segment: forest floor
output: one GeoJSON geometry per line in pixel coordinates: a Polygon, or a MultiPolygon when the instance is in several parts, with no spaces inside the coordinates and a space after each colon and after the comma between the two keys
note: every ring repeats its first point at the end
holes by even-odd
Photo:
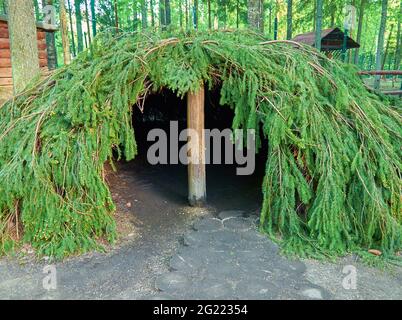
{"type": "Polygon", "coordinates": [[[50,263],[46,257],[37,262],[29,257],[0,259],[0,299],[169,299],[173,298],[190,299],[400,299],[402,295],[402,269],[382,270],[368,267],[358,262],[352,257],[347,257],[335,263],[319,262],[312,260],[290,260],[279,255],[277,246],[256,231],[257,215],[261,201],[259,174],[247,177],[235,176],[231,168],[211,168],[208,172],[208,207],[203,209],[189,208],[186,199],[186,168],[181,166],[151,167],[137,161],[119,165],[119,171],[108,178],[118,208],[119,230],[122,235],[119,244],[109,247],[106,253],[94,252],[55,263],[57,285],[55,290],[45,290],[43,284],[46,275],[43,269],[50,263]],[[356,273],[356,288],[344,286],[346,278],[351,271],[356,273]]]}

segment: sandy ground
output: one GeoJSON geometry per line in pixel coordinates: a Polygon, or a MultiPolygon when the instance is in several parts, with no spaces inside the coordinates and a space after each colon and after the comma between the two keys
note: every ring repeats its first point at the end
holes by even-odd
{"type": "MultiPolygon", "coordinates": [[[[119,227],[123,237],[116,246],[110,247],[106,253],[91,253],[78,257],[73,257],[54,264],[57,274],[57,286],[55,290],[45,290],[43,285],[46,275],[43,269],[50,263],[44,258],[36,262],[31,259],[0,258],[0,299],[145,299],[163,297],[156,288],[155,282],[158,277],[171,271],[169,266],[172,258],[182,248],[185,235],[192,230],[192,224],[203,218],[217,216],[222,210],[242,210],[252,214],[258,212],[261,201],[260,188],[260,172],[250,177],[236,177],[232,168],[213,168],[208,171],[208,208],[196,209],[187,206],[186,168],[181,166],[157,167],[150,167],[139,161],[126,164],[120,164],[118,172],[109,178],[113,186],[112,191],[118,207],[119,227]]],[[[333,264],[308,260],[300,262],[305,265],[304,272],[299,275],[301,283],[307,281],[327,292],[322,298],[335,299],[402,299],[402,269],[380,270],[361,265],[350,257],[333,264]],[[356,285],[345,289],[343,282],[349,271],[351,266],[355,267],[356,277],[356,285]]],[[[275,253],[267,258],[273,260],[282,259],[275,253]]],[[[290,295],[282,298],[296,298],[290,295]]],[[[245,276],[249,273],[246,265],[245,276]]]]}

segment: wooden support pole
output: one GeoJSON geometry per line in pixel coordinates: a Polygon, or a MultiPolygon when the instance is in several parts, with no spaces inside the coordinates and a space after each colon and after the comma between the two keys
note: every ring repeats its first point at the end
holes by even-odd
{"type": "Polygon", "coordinates": [[[206,199],[206,180],[205,157],[205,147],[204,124],[204,110],[205,94],[204,85],[202,84],[198,90],[194,92],[189,92],[187,96],[187,125],[189,130],[188,153],[189,158],[188,171],[188,198],[191,206],[204,206],[206,199]],[[195,134],[197,138],[191,137],[195,134]]]}

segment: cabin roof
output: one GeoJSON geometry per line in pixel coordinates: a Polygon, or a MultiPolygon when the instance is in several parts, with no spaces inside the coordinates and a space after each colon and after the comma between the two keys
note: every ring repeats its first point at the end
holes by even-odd
{"type": "MultiPolygon", "coordinates": [[[[321,47],[323,51],[329,51],[342,50],[344,38],[344,33],[338,28],[331,28],[322,30],[321,37],[321,47]]],[[[308,33],[300,34],[293,38],[293,41],[306,44],[311,46],[315,46],[315,39],[316,37],[315,32],[310,32],[308,33]]],[[[347,39],[347,49],[359,48],[360,44],[348,36],[347,39]]]]}
{"type": "MultiPolygon", "coordinates": [[[[38,21],[37,23],[36,21],[36,27],[40,29],[42,29],[47,32],[54,32],[58,30],[58,28],[56,25],[48,24],[42,21],[38,21]]],[[[0,14],[0,21],[3,21],[8,22],[8,16],[4,14],[0,14]]]]}

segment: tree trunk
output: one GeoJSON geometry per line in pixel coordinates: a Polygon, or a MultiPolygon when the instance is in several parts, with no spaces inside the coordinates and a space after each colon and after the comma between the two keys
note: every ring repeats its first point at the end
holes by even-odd
{"type": "Polygon", "coordinates": [[[287,0],[287,40],[291,40],[292,38],[292,32],[293,14],[292,15],[293,8],[293,0],[287,0]]]}
{"type": "Polygon", "coordinates": [[[179,24],[181,29],[183,26],[183,15],[182,4],[182,0],[179,0],[179,24]]]}
{"type": "Polygon", "coordinates": [[[150,0],[150,4],[151,18],[151,24],[153,28],[155,25],[155,20],[154,5],[154,0],[150,0]]]}
{"type": "Polygon", "coordinates": [[[160,11],[159,18],[159,22],[162,30],[165,30],[166,28],[166,15],[165,0],[160,0],[159,3],[159,13],[160,11]]]}
{"type": "MultiPolygon", "coordinates": [[[[362,29],[363,25],[364,13],[366,2],[368,0],[361,0],[359,13],[359,17],[357,33],[356,42],[360,44],[362,35],[362,29]]],[[[359,48],[356,48],[354,56],[354,64],[356,64],[356,66],[359,62],[359,48]]]]}
{"type": "Polygon", "coordinates": [[[260,20],[261,22],[260,13],[260,0],[249,0],[247,1],[248,13],[248,24],[249,28],[254,30],[255,31],[260,31],[260,20]]]}
{"type": "Polygon", "coordinates": [[[386,47],[385,52],[383,58],[382,66],[382,70],[384,70],[385,65],[389,50],[390,42],[392,38],[393,31],[394,25],[392,24],[390,28],[390,31],[386,47]]]}
{"type": "MultiPolygon", "coordinates": [[[[46,32],[46,36],[47,56],[48,66],[49,70],[53,70],[56,69],[58,64],[57,59],[57,49],[55,41],[55,33],[53,32],[46,32]]],[[[45,0],[47,1],[43,1],[43,7],[45,7],[48,5],[53,5],[53,0],[45,0]]]]}
{"type": "Polygon", "coordinates": [[[142,29],[146,29],[147,27],[147,4],[146,0],[141,0],[141,11],[142,25],[142,29]]]}
{"type": "Polygon", "coordinates": [[[7,3],[8,21],[8,25],[10,41],[14,95],[22,91],[30,81],[40,73],[36,24],[34,12],[34,6],[32,1],[20,0],[8,0],[7,3]]]}
{"type": "Polygon", "coordinates": [[[90,45],[92,43],[91,34],[90,21],[90,17],[88,7],[88,0],[84,0],[85,3],[86,17],[87,32],[88,38],[88,44],[90,45]]]}
{"type": "Polygon", "coordinates": [[[397,33],[396,46],[395,57],[394,64],[394,68],[395,70],[399,70],[401,60],[402,52],[402,32],[401,28],[402,12],[402,0],[400,3],[400,7],[398,19],[397,33]]]}
{"type": "Polygon", "coordinates": [[[72,14],[72,8],[70,2],[70,0],[67,0],[68,8],[69,18],[71,34],[72,47],[73,53],[74,58],[76,55],[76,49],[74,36],[72,14]]]}
{"type": "Polygon", "coordinates": [[[60,25],[62,41],[63,50],[64,64],[67,65],[71,63],[70,49],[69,47],[68,28],[67,23],[66,10],[64,0],[60,0],[60,25]]]}
{"type": "Polygon", "coordinates": [[[189,27],[189,5],[188,1],[190,0],[185,0],[185,17],[186,29],[190,28],[189,27]]]}
{"type": "Polygon", "coordinates": [[[269,23],[268,30],[270,37],[272,33],[272,3],[269,8],[269,23]]]}
{"type": "Polygon", "coordinates": [[[76,25],[77,35],[77,41],[78,53],[83,51],[84,44],[83,43],[82,21],[82,16],[80,7],[81,3],[82,0],[76,0],[74,1],[75,7],[76,25]]]}
{"type": "Polygon", "coordinates": [[[236,0],[236,28],[239,29],[240,15],[239,16],[240,10],[240,5],[239,0],[236,0]]]}
{"type": "MultiPolygon", "coordinates": [[[[209,0],[207,1],[208,11],[208,25],[209,29],[212,29],[212,25],[211,8],[211,0],[209,0]]],[[[237,29],[238,27],[238,0],[237,1],[237,21],[236,19],[237,23],[237,29]]]]}
{"type": "Polygon", "coordinates": [[[115,25],[116,31],[118,31],[119,27],[118,9],[118,7],[117,0],[114,0],[114,9],[115,25]]]}
{"type": "Polygon", "coordinates": [[[171,13],[170,0],[165,0],[165,14],[166,24],[168,27],[171,23],[171,13]]]}
{"type": "Polygon", "coordinates": [[[137,2],[136,0],[135,0],[133,0],[133,30],[136,31],[138,30],[138,24],[139,26],[138,19],[137,2]]]}
{"type": "Polygon", "coordinates": [[[260,23],[259,21],[260,31],[262,33],[264,33],[265,21],[265,13],[264,0],[259,0],[259,13],[260,23]]]}
{"type": "Polygon", "coordinates": [[[90,4],[91,6],[91,11],[92,25],[92,29],[93,37],[95,37],[97,32],[96,30],[96,26],[97,22],[95,8],[95,0],[91,0],[90,4]]]}
{"type": "Polygon", "coordinates": [[[315,46],[318,51],[321,51],[321,37],[322,29],[323,9],[323,0],[317,0],[316,22],[315,31],[315,46]]]}
{"type": "MultiPolygon", "coordinates": [[[[382,66],[382,61],[384,45],[385,31],[387,19],[388,1],[389,0],[382,0],[382,10],[380,27],[379,31],[377,44],[376,61],[376,70],[380,71],[382,66]]],[[[375,77],[374,87],[377,91],[380,87],[380,76],[375,77]]]]}
{"type": "Polygon", "coordinates": [[[194,0],[194,28],[197,29],[198,29],[198,0],[194,0]]]}

